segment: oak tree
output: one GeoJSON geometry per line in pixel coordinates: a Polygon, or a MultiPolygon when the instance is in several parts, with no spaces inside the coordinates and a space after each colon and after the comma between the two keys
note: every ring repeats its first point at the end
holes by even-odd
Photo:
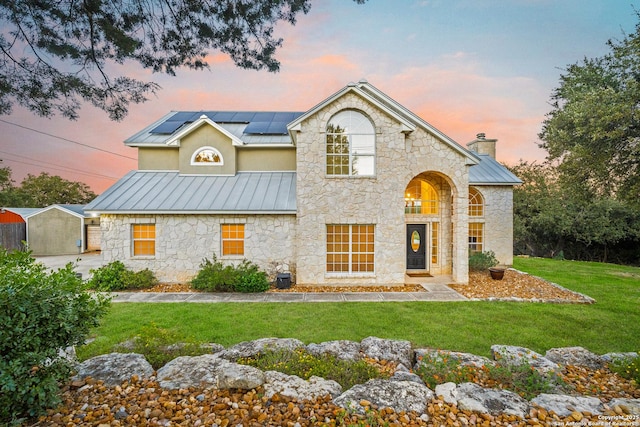
{"type": "MultiPolygon", "coordinates": [[[[159,85],[127,76],[120,66],[134,62],[144,69],[174,75],[178,68],[203,69],[208,67],[206,56],[212,50],[228,54],[237,66],[247,69],[278,71],[280,64],[275,57],[276,50],[282,45],[282,39],[274,36],[274,27],[280,21],[296,24],[296,15],[310,11],[311,0],[58,0],[14,0],[0,2],[0,114],[8,114],[16,102],[40,116],[49,117],[57,113],[74,120],[83,101],[105,110],[112,120],[119,120],[126,116],[130,103],[140,103],[159,90],[159,85]]],[[[361,4],[367,0],[352,0],[361,4]]]]}

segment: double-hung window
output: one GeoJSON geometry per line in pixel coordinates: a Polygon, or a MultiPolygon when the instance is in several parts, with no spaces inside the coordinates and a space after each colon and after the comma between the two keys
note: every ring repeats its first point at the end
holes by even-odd
{"type": "Polygon", "coordinates": [[[155,256],[155,243],[156,235],[155,224],[132,224],[133,256],[155,256]]]}
{"type": "Polygon", "coordinates": [[[327,125],[326,134],[326,175],[331,176],[375,176],[375,130],[370,120],[363,114],[354,110],[344,110],[333,116],[327,125]]]}

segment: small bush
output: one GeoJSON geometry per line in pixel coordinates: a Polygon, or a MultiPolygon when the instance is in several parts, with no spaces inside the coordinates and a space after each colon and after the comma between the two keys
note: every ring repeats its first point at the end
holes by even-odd
{"type": "Polygon", "coordinates": [[[486,270],[491,267],[498,265],[498,261],[493,251],[487,251],[485,252],[471,252],[469,256],[469,269],[472,270],[481,271],[486,270]]]}
{"type": "Polygon", "coordinates": [[[84,342],[91,328],[98,326],[98,319],[106,313],[109,305],[108,299],[100,295],[88,293],[82,280],[76,276],[71,262],[64,268],[50,274],[43,265],[34,261],[29,252],[7,251],[0,247],[0,348],[0,424],[17,423],[23,417],[33,417],[60,403],[59,384],[67,380],[71,367],[69,361],[58,356],[59,350],[84,342]]]}
{"type": "Polygon", "coordinates": [[[264,292],[269,289],[270,285],[266,273],[259,270],[258,266],[245,260],[237,269],[239,273],[238,277],[238,281],[235,285],[235,291],[248,293],[253,292],[264,292]]]}
{"type": "Polygon", "coordinates": [[[553,392],[557,386],[563,386],[562,380],[554,376],[549,377],[545,376],[528,364],[516,365],[510,365],[499,363],[495,365],[486,365],[479,367],[461,365],[459,361],[448,358],[446,354],[423,358],[419,366],[415,371],[430,389],[434,389],[436,385],[448,382],[460,383],[467,382],[479,382],[486,386],[510,390],[528,400],[540,394],[553,392]]]}
{"type": "Polygon", "coordinates": [[[269,289],[269,284],[266,273],[259,270],[257,265],[246,260],[244,260],[239,266],[227,265],[218,260],[214,254],[213,260],[205,259],[201,263],[199,272],[191,282],[193,289],[211,292],[263,292],[269,289]]]}
{"type": "Polygon", "coordinates": [[[328,380],[333,380],[340,384],[345,390],[357,384],[364,384],[370,379],[383,377],[387,375],[382,373],[374,366],[362,361],[349,361],[338,359],[332,355],[315,356],[302,349],[298,349],[294,351],[282,350],[273,350],[265,351],[251,358],[240,358],[237,363],[253,366],[264,371],[273,370],[290,375],[295,375],[307,380],[312,376],[318,376],[328,380]]]}
{"type": "Polygon", "coordinates": [[[636,357],[631,359],[622,359],[614,361],[609,364],[609,369],[613,372],[628,380],[633,380],[637,386],[640,386],[640,357],[636,357]]]}
{"type": "Polygon", "coordinates": [[[209,351],[199,343],[191,340],[184,341],[180,334],[161,328],[154,324],[141,329],[141,333],[128,342],[123,344],[116,345],[113,350],[116,351],[125,351],[143,354],[152,367],[157,370],[172,360],[181,356],[196,356],[208,353],[209,351]]]}
{"type": "Polygon", "coordinates": [[[476,371],[471,367],[461,365],[457,360],[448,358],[444,353],[443,355],[433,357],[429,356],[423,357],[420,361],[419,365],[415,372],[425,383],[430,389],[434,390],[436,385],[448,382],[460,383],[473,381],[476,371]]]}
{"type": "Polygon", "coordinates": [[[92,289],[105,292],[110,292],[124,290],[133,290],[150,288],[156,285],[158,281],[153,272],[148,269],[135,272],[126,268],[124,264],[120,261],[114,261],[97,269],[91,269],[92,276],[87,285],[92,289]]]}

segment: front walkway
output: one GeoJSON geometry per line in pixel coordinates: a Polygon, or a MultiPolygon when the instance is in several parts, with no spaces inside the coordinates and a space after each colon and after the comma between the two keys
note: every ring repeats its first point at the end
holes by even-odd
{"type": "MultiPolygon", "coordinates": [[[[127,292],[113,293],[113,302],[183,302],[206,303],[229,302],[371,302],[426,301],[463,301],[468,299],[445,285],[451,282],[451,278],[446,276],[429,278],[407,278],[407,283],[415,283],[423,286],[427,292],[357,292],[313,293],[280,292],[254,293],[209,293],[197,292],[175,293],[127,292]]],[[[96,269],[103,265],[102,255],[98,253],[85,253],[76,255],[50,256],[34,257],[37,261],[42,262],[47,268],[55,270],[62,268],[71,261],[74,265],[76,272],[81,273],[84,279],[90,278],[90,269],[96,269]]]]}

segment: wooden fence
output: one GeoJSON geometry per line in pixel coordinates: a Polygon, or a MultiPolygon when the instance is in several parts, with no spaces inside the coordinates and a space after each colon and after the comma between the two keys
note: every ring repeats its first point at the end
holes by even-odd
{"type": "Polygon", "coordinates": [[[26,241],[26,223],[0,223],[0,245],[8,250],[20,250],[24,249],[23,241],[26,241]]]}

